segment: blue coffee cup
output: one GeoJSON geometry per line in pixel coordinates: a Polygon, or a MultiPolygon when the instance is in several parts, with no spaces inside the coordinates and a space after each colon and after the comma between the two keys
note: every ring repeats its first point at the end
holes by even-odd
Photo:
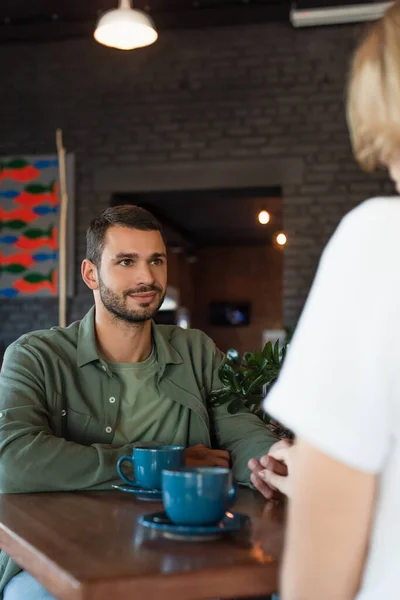
{"type": "Polygon", "coordinates": [[[162,470],[162,493],[165,510],[170,520],[177,525],[193,525],[198,526],[216,524],[222,519],[226,510],[236,501],[236,486],[233,481],[232,471],[228,468],[216,467],[187,467],[185,468],[162,470]]]}
{"type": "Polygon", "coordinates": [[[131,456],[122,456],[117,463],[117,469],[119,477],[128,484],[134,484],[146,489],[156,489],[161,490],[161,475],[163,469],[184,467],[185,463],[185,448],[182,446],[171,446],[153,445],[144,447],[135,447],[131,456]],[[122,470],[123,463],[129,463],[133,468],[135,478],[131,479],[124,474],[122,470]]]}

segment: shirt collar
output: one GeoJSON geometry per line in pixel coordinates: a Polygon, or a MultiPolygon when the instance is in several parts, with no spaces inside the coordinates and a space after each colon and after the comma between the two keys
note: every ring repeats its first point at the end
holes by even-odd
{"type": "MultiPolygon", "coordinates": [[[[79,327],[77,349],[77,365],[80,367],[97,360],[102,361],[97,348],[95,329],[95,307],[93,306],[81,321],[79,327]]],[[[168,337],[164,329],[157,326],[152,320],[152,334],[156,350],[156,355],[160,363],[160,367],[164,368],[166,364],[181,364],[183,361],[182,357],[169,341],[168,337]]]]}
{"type": "Polygon", "coordinates": [[[152,320],[152,334],[157,353],[158,360],[160,363],[160,367],[164,367],[168,364],[181,364],[183,361],[182,357],[170,342],[168,332],[169,328],[165,328],[156,324],[152,320]]]}
{"type": "Polygon", "coordinates": [[[96,341],[94,318],[95,318],[95,307],[93,306],[81,321],[79,327],[77,349],[77,362],[78,368],[96,360],[101,360],[98,351],[96,341]]]}

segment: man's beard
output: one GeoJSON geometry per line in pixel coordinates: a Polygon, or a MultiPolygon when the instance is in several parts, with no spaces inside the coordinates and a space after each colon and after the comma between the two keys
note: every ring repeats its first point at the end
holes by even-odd
{"type": "Polygon", "coordinates": [[[166,292],[162,293],[162,288],[155,286],[144,286],[134,289],[126,290],[121,296],[116,294],[102,282],[101,278],[99,281],[99,291],[101,300],[105,308],[118,320],[134,324],[142,323],[151,319],[156,315],[164,300],[166,292]],[[152,292],[160,293],[160,300],[158,304],[155,308],[150,308],[148,303],[141,303],[142,310],[131,310],[127,308],[125,300],[129,295],[152,292]]]}

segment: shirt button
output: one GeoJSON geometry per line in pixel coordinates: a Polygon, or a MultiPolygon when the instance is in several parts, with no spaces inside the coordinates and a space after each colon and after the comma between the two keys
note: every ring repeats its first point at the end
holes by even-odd
{"type": "Polygon", "coordinates": [[[104,364],[102,367],[103,371],[107,371],[107,368],[104,364]]]}
{"type": "Polygon", "coordinates": [[[0,418],[3,417],[3,413],[1,411],[0,414],[0,418]]]}
{"type": "Polygon", "coordinates": [[[114,402],[115,404],[116,398],[114,397],[110,397],[109,400],[109,402],[113,404],[114,402]]]}
{"type": "Polygon", "coordinates": [[[106,433],[110,433],[112,432],[112,428],[108,426],[108,427],[105,428],[106,433]]]}
{"type": "Polygon", "coordinates": [[[61,412],[61,416],[66,416],[67,413],[66,410],[62,410],[61,412]]]}

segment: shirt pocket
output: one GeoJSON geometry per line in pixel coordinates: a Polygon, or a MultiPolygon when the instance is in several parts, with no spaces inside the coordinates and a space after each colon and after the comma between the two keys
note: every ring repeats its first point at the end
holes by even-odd
{"type": "Polygon", "coordinates": [[[66,409],[66,415],[62,417],[66,420],[66,426],[63,428],[66,433],[66,439],[70,441],[84,445],[88,445],[87,434],[88,427],[91,420],[91,415],[86,414],[78,412],[69,408],[66,409]]]}
{"type": "Polygon", "coordinates": [[[54,402],[52,413],[52,427],[54,432],[57,436],[76,443],[87,445],[87,432],[92,416],[85,412],[74,410],[68,406],[68,402],[64,397],[57,393],[55,393],[54,402]]]}

